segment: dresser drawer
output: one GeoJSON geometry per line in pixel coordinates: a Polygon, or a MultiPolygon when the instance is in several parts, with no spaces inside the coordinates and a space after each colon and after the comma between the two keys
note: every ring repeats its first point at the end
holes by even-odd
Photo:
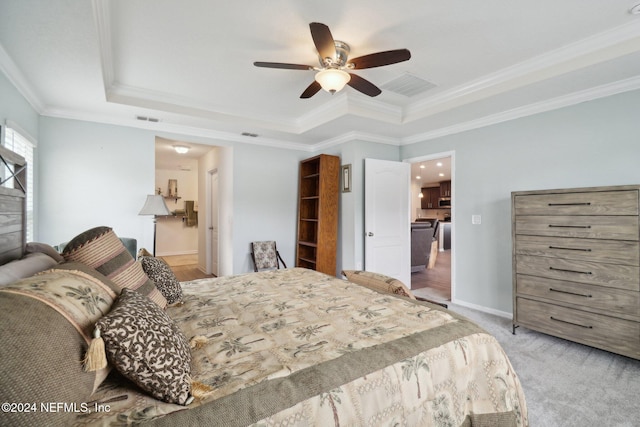
{"type": "Polygon", "coordinates": [[[607,288],[600,286],[529,276],[517,275],[516,291],[519,296],[524,295],[545,299],[549,302],[556,302],[573,305],[590,309],[600,310],[640,321],[640,292],[607,288]]]}
{"type": "Polygon", "coordinates": [[[577,282],[635,291],[640,291],[640,268],[636,266],[630,266],[564,259],[558,258],[516,255],[516,274],[544,277],[565,281],[577,282]]]}
{"type": "Polygon", "coordinates": [[[636,358],[640,358],[640,323],[632,321],[582,311],[524,298],[516,298],[517,323],[545,333],[636,358]]]}
{"type": "Polygon", "coordinates": [[[516,235],[515,242],[515,253],[519,255],[528,255],[554,257],[568,259],[631,265],[640,265],[640,242],[636,242],[617,240],[609,240],[587,239],[556,237],[521,235],[516,235]]]}
{"type": "Polygon", "coordinates": [[[526,215],[515,217],[515,234],[520,234],[544,236],[586,238],[618,240],[629,240],[638,241],[640,234],[640,230],[638,217],[625,216],[541,216],[526,215]]]}
{"type": "Polygon", "coordinates": [[[525,195],[516,195],[514,201],[515,215],[522,215],[639,215],[639,199],[637,190],[622,190],[620,191],[602,191],[558,193],[525,195]]]}

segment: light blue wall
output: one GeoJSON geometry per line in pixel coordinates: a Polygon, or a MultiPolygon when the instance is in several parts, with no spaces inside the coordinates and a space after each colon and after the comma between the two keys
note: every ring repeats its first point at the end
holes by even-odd
{"type": "Polygon", "coordinates": [[[609,185],[640,184],[640,91],[635,91],[446,137],[401,147],[401,158],[406,159],[455,150],[455,216],[453,220],[456,231],[454,244],[456,261],[454,276],[456,280],[456,300],[505,312],[512,312],[511,228],[510,195],[512,191],[609,185]],[[471,225],[471,214],[482,214],[482,225],[471,225]]]}
{"type": "Polygon", "coordinates": [[[354,140],[324,151],[325,153],[340,156],[342,165],[352,164],[352,192],[341,193],[340,204],[340,214],[338,244],[337,276],[344,269],[362,269],[364,264],[364,159],[368,158],[395,161],[399,161],[399,150],[397,146],[354,140]]]}
{"type": "Polygon", "coordinates": [[[304,158],[311,157],[310,153],[264,147],[256,145],[236,145],[234,149],[234,272],[253,271],[253,264],[250,257],[250,241],[276,240],[279,251],[287,266],[295,267],[297,220],[298,171],[299,161],[304,158]]]}
{"type": "MultiPolygon", "coordinates": [[[[640,118],[640,90],[471,131],[401,147],[355,140],[321,152],[341,156],[341,164],[352,164],[352,193],[341,193],[338,269],[358,268],[364,260],[364,159],[402,160],[444,152],[455,151],[455,196],[456,300],[504,312],[511,312],[511,269],[510,192],[518,190],[626,184],[640,184],[640,118]],[[482,225],[472,226],[470,220],[472,214],[482,214],[482,225]]],[[[318,154],[201,138],[194,138],[126,127],[44,117],[40,117],[4,76],[0,75],[0,120],[12,119],[39,141],[40,168],[36,176],[40,203],[36,212],[41,241],[53,244],[67,240],[88,227],[105,224],[114,227],[117,233],[137,238],[142,246],[152,247],[152,228],[149,218],[137,216],[146,195],[154,190],[154,141],[157,136],[233,148],[233,269],[235,273],[250,271],[249,241],[261,239],[275,239],[288,265],[295,259],[298,160],[318,154]]]]}
{"type": "MultiPolygon", "coordinates": [[[[137,238],[141,247],[152,248],[153,228],[151,218],[138,216],[146,196],[155,190],[155,139],[157,132],[120,126],[106,125],[88,122],[42,117],[40,126],[41,142],[39,149],[43,160],[40,165],[41,209],[41,226],[40,241],[53,244],[68,240],[86,229],[100,225],[112,226],[118,235],[137,238]]],[[[254,240],[275,239],[288,265],[294,265],[297,208],[298,162],[311,154],[293,150],[264,147],[176,135],[163,134],[162,137],[213,145],[231,145],[233,150],[233,219],[232,223],[233,273],[252,271],[249,255],[249,243],[254,240]]]]}
{"type": "Polygon", "coordinates": [[[53,244],[69,240],[78,234],[90,228],[103,225],[112,227],[118,236],[137,238],[141,247],[152,248],[152,218],[137,215],[148,194],[153,194],[155,185],[155,139],[153,134],[145,130],[73,120],[42,117],[40,121],[40,181],[40,241],[53,244]]]}

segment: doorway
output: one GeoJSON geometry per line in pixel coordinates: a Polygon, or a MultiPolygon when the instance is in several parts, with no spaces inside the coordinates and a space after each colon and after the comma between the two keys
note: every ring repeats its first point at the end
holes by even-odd
{"type": "Polygon", "coordinates": [[[445,152],[404,160],[411,163],[411,189],[412,257],[411,290],[418,296],[437,301],[453,301],[455,294],[454,268],[455,258],[454,238],[455,212],[455,152],[445,152]],[[433,232],[433,238],[427,241],[424,236],[433,232]],[[430,231],[425,233],[424,228],[430,231]]]}

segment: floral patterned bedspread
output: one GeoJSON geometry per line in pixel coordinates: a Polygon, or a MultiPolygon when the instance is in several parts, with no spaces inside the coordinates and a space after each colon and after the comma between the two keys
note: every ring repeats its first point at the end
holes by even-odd
{"type": "Polygon", "coordinates": [[[519,381],[502,349],[495,339],[471,322],[437,306],[373,291],[352,283],[309,270],[294,268],[183,283],[184,305],[168,308],[169,315],[178,322],[187,337],[204,336],[203,345],[192,350],[192,378],[214,389],[210,394],[186,407],[163,403],[134,390],[123,380],[113,376],[93,396],[96,403],[109,406],[109,411],[80,414],[78,424],[115,425],[132,425],[146,420],[158,425],[290,425],[294,426],[361,425],[398,425],[453,426],[482,424],[518,426],[528,426],[525,401],[519,381]]]}

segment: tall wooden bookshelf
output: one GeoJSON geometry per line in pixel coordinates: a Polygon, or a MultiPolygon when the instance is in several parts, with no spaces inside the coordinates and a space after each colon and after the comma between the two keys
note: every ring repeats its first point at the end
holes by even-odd
{"type": "Polygon", "coordinates": [[[322,154],[300,162],[299,187],[298,228],[296,266],[316,270],[334,276],[336,275],[336,251],[337,245],[340,166],[340,157],[322,154]]]}

